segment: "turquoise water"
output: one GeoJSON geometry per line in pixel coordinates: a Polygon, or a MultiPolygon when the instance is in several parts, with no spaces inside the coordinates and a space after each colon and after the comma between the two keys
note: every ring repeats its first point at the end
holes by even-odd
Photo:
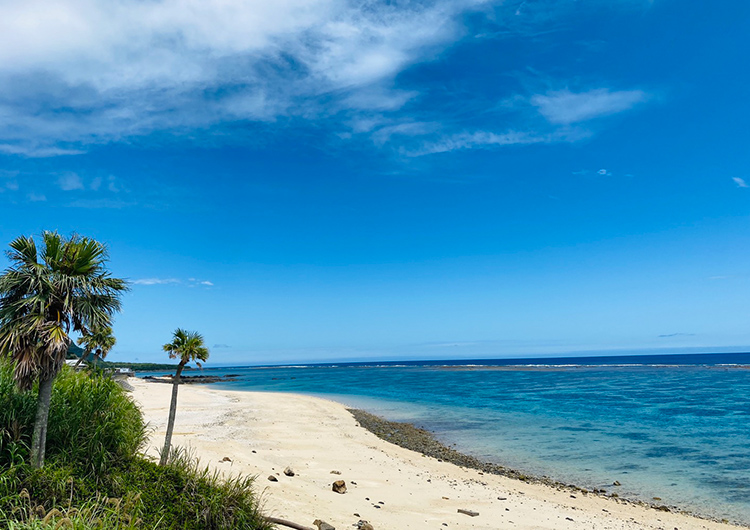
{"type": "Polygon", "coordinates": [[[446,366],[432,365],[330,366],[212,369],[203,372],[241,374],[235,382],[216,385],[226,389],[300,392],[328,397],[381,415],[392,420],[412,422],[435,432],[439,439],[475,456],[535,475],[544,475],[581,486],[602,488],[625,497],[649,500],[658,496],[662,503],[750,525],[750,368],[735,365],[739,361],[750,365],[750,357],[714,356],[707,362],[665,366],[659,357],[655,362],[592,364],[590,360],[544,366],[446,366]],[[732,366],[722,366],[726,360],[732,360],[732,366]]]}

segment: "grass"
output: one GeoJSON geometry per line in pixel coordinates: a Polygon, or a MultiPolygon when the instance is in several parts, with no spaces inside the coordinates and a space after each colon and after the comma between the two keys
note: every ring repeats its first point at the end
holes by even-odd
{"type": "Polygon", "coordinates": [[[168,465],[160,466],[140,453],[145,444],[147,431],[139,409],[118,384],[100,373],[76,373],[65,368],[55,381],[50,412],[46,465],[36,471],[26,464],[36,404],[36,391],[18,392],[12,380],[12,368],[0,362],[0,527],[15,529],[117,529],[146,528],[198,530],[250,529],[265,530],[272,528],[260,512],[251,477],[226,478],[204,467],[183,451],[175,451],[168,465]]]}

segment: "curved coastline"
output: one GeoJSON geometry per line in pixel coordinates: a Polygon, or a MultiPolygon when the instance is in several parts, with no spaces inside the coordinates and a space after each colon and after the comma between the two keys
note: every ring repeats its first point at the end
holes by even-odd
{"type": "MultiPolygon", "coordinates": [[[[268,514],[308,524],[318,517],[344,529],[356,523],[359,518],[369,520],[378,530],[447,527],[495,530],[499,528],[546,529],[642,528],[719,529],[733,527],[714,520],[696,518],[683,513],[661,511],[628,500],[587,493],[567,485],[519,474],[511,469],[500,475],[468,465],[470,458],[441,444],[430,449],[438,451],[437,457],[403,447],[374,434],[363,425],[363,413],[357,413],[359,420],[340,403],[303,394],[218,390],[210,387],[189,385],[181,388],[174,443],[191,448],[203,463],[223,472],[258,475],[258,488],[263,490],[268,514]],[[338,478],[345,479],[350,489],[346,495],[331,493],[331,483],[338,478]],[[291,465],[297,473],[291,479],[280,472],[291,465]],[[471,518],[457,510],[477,511],[480,515],[471,518]],[[273,482],[266,479],[271,473],[279,479],[273,482]]],[[[169,386],[134,380],[134,396],[153,428],[152,445],[158,446],[167,414],[169,386]]],[[[404,431],[404,424],[389,423],[387,428],[404,431]]],[[[431,434],[419,429],[424,445],[431,434]]]]}
{"type": "MultiPolygon", "coordinates": [[[[615,492],[608,492],[604,489],[589,489],[545,476],[538,476],[497,464],[480,460],[475,457],[457,450],[444,444],[437,439],[435,433],[417,426],[412,423],[391,421],[361,409],[348,409],[360,426],[385,441],[439,460],[449,462],[461,467],[474,469],[484,473],[499,475],[527,483],[542,484],[563,491],[563,490],[584,495],[594,495],[604,498],[615,499],[619,502],[632,504],[665,512],[676,512],[702,519],[724,523],[728,520],[675,505],[667,505],[656,502],[647,502],[639,499],[622,496],[615,492]]],[[[741,521],[733,521],[734,524],[743,525],[741,521]]]]}

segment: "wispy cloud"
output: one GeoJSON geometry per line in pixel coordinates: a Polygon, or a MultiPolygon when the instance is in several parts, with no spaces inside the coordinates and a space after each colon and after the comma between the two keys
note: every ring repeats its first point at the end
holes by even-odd
{"type": "Polygon", "coordinates": [[[553,91],[532,96],[530,100],[531,104],[538,109],[539,113],[551,123],[564,125],[591,120],[597,118],[614,114],[628,110],[648,99],[648,95],[640,90],[630,90],[612,91],[606,88],[600,88],[577,93],[567,90],[553,91]]]}
{"type": "Polygon", "coordinates": [[[60,189],[64,191],[68,191],[79,190],[84,189],[84,185],[82,179],[77,173],[69,172],[65,173],[58,178],[58,185],[60,189]]]}
{"type": "Polygon", "coordinates": [[[658,338],[671,338],[676,337],[691,336],[695,336],[695,334],[693,333],[676,333],[664,334],[658,335],[658,338]]]}
{"type": "MultiPolygon", "coordinates": [[[[417,63],[432,59],[467,34],[466,15],[480,13],[489,24],[518,35],[535,34],[556,15],[569,12],[568,2],[527,2],[519,12],[497,0],[431,0],[424,2],[358,2],[354,0],[286,0],[281,2],[176,0],[100,2],[85,0],[59,0],[52,6],[43,0],[0,4],[0,153],[29,157],[43,157],[82,154],[91,144],[122,141],[159,130],[186,136],[197,129],[206,134],[225,123],[254,122],[270,126],[286,118],[308,121],[331,120],[340,139],[364,134],[380,147],[408,141],[418,124],[453,123],[442,141],[445,150],[525,143],[499,140],[511,128],[539,141],[553,130],[510,123],[499,129],[457,123],[439,107],[431,108],[427,116],[392,116],[425,96],[417,86],[400,87],[398,75],[417,63]],[[455,131],[484,128],[495,139],[468,138],[455,131]]],[[[526,112],[555,126],[567,126],[629,109],[649,97],[641,90],[588,89],[532,92],[517,95],[526,104],[526,112]]],[[[114,186],[101,180],[89,182],[91,190],[114,186]]],[[[638,4],[641,0],[622,0],[621,4],[638,4]]],[[[497,106],[494,100],[484,110],[497,106]]]]}
{"type": "Polygon", "coordinates": [[[523,131],[511,131],[500,133],[485,131],[466,132],[444,136],[432,141],[427,141],[417,149],[405,149],[404,154],[411,156],[421,156],[452,151],[469,149],[516,145],[524,145],[548,143],[571,142],[577,141],[589,136],[589,132],[582,129],[568,129],[555,131],[548,133],[542,133],[523,131]]]}
{"type": "Polygon", "coordinates": [[[182,282],[178,279],[174,278],[144,278],[140,279],[135,279],[132,283],[136,285],[145,285],[149,286],[154,285],[159,285],[178,284],[182,282]]]}
{"type": "Polygon", "coordinates": [[[164,278],[153,277],[149,278],[143,278],[134,280],[132,283],[136,285],[152,286],[155,285],[176,285],[180,284],[189,287],[213,287],[214,283],[212,281],[193,278],[188,278],[187,280],[176,278],[164,278]]]}
{"type": "Polygon", "coordinates": [[[487,3],[481,0],[441,0],[412,3],[361,3],[350,0],[289,0],[281,2],[252,2],[233,0],[218,3],[195,0],[146,2],[130,0],[115,3],[61,0],[52,6],[42,0],[0,4],[0,132],[0,152],[30,156],[49,156],[80,153],[82,145],[167,129],[176,131],[231,120],[272,121],[281,115],[314,116],[322,111],[309,107],[325,101],[329,108],[384,110],[400,108],[417,93],[395,89],[392,82],[398,72],[461,36],[462,15],[487,3]]]}
{"type": "Polygon", "coordinates": [[[739,188],[746,188],[750,187],[745,181],[743,178],[737,177],[732,177],[732,179],[739,188]]]}
{"type": "Polygon", "coordinates": [[[133,207],[139,205],[138,201],[106,198],[78,198],[63,205],[70,208],[95,209],[121,209],[133,207]]]}

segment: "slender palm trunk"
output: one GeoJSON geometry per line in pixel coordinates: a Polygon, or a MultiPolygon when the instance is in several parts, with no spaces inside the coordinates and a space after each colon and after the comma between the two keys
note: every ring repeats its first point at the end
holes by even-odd
{"type": "Polygon", "coordinates": [[[178,366],[176,373],[173,379],[173,384],[170,408],[164,447],[162,448],[159,465],[165,465],[168,461],[171,448],[171,442],[173,431],[177,405],[177,401],[178,389],[180,381],[180,376],[185,364],[181,362],[178,366]]]}
{"type": "Polygon", "coordinates": [[[41,468],[44,463],[46,448],[46,442],[51,396],[54,378],[54,374],[46,378],[40,379],[39,384],[38,401],[31,448],[31,465],[35,468],[41,468]]]}
{"type": "Polygon", "coordinates": [[[74,369],[77,369],[79,366],[84,360],[84,359],[90,355],[90,352],[86,351],[84,351],[84,352],[78,359],[74,367],[74,369]]]}

